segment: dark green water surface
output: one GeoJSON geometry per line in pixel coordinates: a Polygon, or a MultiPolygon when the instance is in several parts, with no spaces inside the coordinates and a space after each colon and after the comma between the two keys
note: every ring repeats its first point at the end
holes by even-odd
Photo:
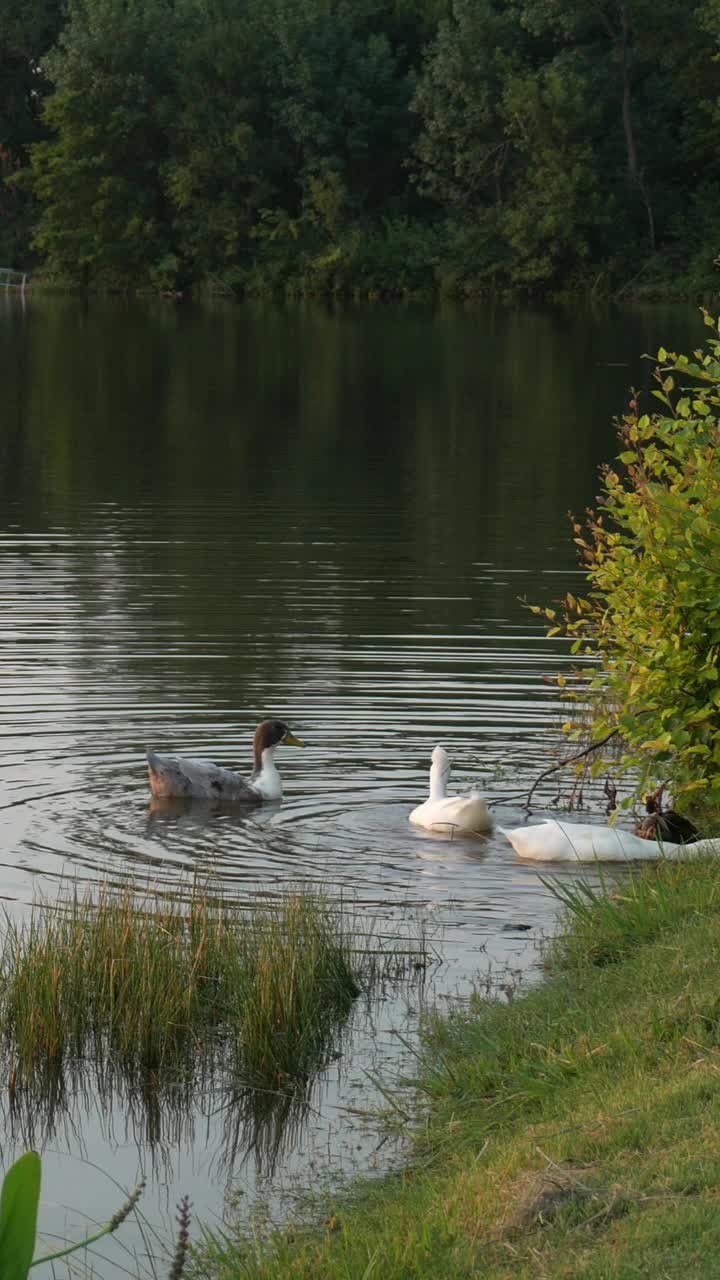
{"type": "MultiPolygon", "coordinates": [[[[545,676],[569,661],[564,643],[550,640],[517,598],[548,602],[578,580],[566,512],[581,512],[597,494],[597,466],[615,452],[612,416],[622,411],[629,385],[649,386],[651,369],[640,355],[660,345],[685,349],[702,340],[702,320],[692,308],[556,312],[479,309],[272,307],[0,298],[0,891],[14,912],[73,878],[153,879],[179,885],[190,870],[210,869],[241,897],[309,879],[369,907],[389,932],[399,932],[408,906],[438,927],[445,963],[432,998],[463,990],[488,963],[528,964],[527,937],[502,926],[528,922],[530,939],[552,925],[555,903],[533,867],[520,865],[500,835],[485,843],[425,837],[407,825],[408,809],[425,797],[430,751],[441,740],[452,753],[455,783],[481,782],[505,825],[522,820],[518,794],[554,756],[562,710],[545,676]],[[253,726],[267,714],[282,716],[310,746],[281,753],[285,801],[249,814],[240,810],[151,812],[143,763],[145,743],[249,770],[253,726]]],[[[277,1170],[242,1148],[229,1157],[210,1102],[200,1099],[193,1124],[147,1128],[87,1098],[68,1125],[25,1135],[6,1118],[2,1163],[31,1139],[46,1148],[45,1229],[74,1232],[79,1212],[100,1218],[116,1209],[117,1194],[79,1156],[132,1185],[140,1166],[151,1176],[146,1209],[153,1221],[187,1190],[201,1215],[219,1215],[230,1192],[277,1194],[278,1181],[328,1168],[373,1167],[374,1142],[355,1133],[344,1109],[362,1094],[365,1064],[393,1060],[392,1026],[414,1027],[415,1007],[393,1008],[361,1030],[344,1066],[318,1083],[313,1126],[289,1137],[277,1170]]]]}

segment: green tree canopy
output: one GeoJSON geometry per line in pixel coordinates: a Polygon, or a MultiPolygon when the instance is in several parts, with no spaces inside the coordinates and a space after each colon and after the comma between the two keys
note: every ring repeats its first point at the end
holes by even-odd
{"type": "Polygon", "coordinates": [[[460,291],[496,284],[543,292],[579,287],[623,289],[634,279],[681,282],[687,290],[712,285],[720,235],[720,158],[715,142],[720,100],[720,0],[471,0],[67,0],[41,0],[26,23],[18,0],[8,0],[11,14],[0,35],[11,72],[0,90],[0,166],[14,185],[3,192],[0,213],[7,227],[22,206],[26,245],[30,189],[42,207],[34,242],[51,269],[90,283],[184,287],[210,280],[239,287],[351,288],[362,280],[376,287],[441,286],[460,291]],[[32,145],[32,175],[24,184],[12,176],[32,145]]]}

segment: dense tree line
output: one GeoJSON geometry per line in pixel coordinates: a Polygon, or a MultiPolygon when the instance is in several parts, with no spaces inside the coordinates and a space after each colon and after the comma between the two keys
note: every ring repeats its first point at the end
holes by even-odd
{"type": "Polygon", "coordinates": [[[0,31],[0,266],[38,261],[59,277],[97,286],[178,289],[206,285],[236,290],[399,291],[433,288],[464,294],[499,286],[541,292],[588,288],[605,293],[643,286],[693,291],[713,287],[720,244],[720,60],[720,0],[65,0],[4,0],[0,31]]]}

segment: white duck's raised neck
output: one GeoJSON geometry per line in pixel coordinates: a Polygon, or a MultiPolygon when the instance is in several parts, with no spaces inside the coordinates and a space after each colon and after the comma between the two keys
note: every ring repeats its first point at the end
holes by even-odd
{"type": "Polygon", "coordinates": [[[445,799],[450,775],[450,762],[446,752],[437,746],[433,752],[430,773],[430,783],[429,800],[434,801],[445,799]]]}
{"type": "Polygon", "coordinates": [[[255,769],[252,779],[252,786],[267,800],[280,800],[283,794],[282,782],[274,758],[276,746],[264,748],[260,754],[260,765],[255,769]]]}

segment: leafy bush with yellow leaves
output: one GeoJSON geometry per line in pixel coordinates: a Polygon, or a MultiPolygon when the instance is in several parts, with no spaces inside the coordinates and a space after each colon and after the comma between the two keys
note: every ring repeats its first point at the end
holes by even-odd
{"type": "Polygon", "coordinates": [[[560,626],[554,610],[543,610],[553,624],[550,634],[560,631],[574,637],[573,652],[595,657],[599,664],[590,679],[593,739],[598,740],[617,727],[626,747],[621,764],[638,769],[640,787],[652,776],[671,778],[676,796],[686,804],[695,791],[711,806],[720,805],[720,681],[717,661],[720,650],[720,321],[705,313],[705,322],[713,332],[706,345],[690,357],[659,349],[654,395],[663,407],[659,412],[643,413],[635,396],[620,424],[621,449],[615,466],[604,467],[598,510],[588,512],[586,524],[574,524],[575,539],[587,572],[588,590],[584,599],[568,595],[562,603],[560,626]]]}

